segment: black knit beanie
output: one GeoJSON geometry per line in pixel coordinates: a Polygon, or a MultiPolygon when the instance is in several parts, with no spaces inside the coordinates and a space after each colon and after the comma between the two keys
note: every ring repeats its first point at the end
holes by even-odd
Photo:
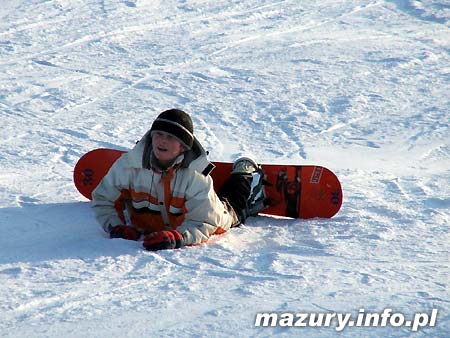
{"type": "Polygon", "coordinates": [[[151,128],[151,132],[158,130],[166,132],[174,136],[179,139],[182,143],[190,149],[192,148],[194,140],[193,131],[193,124],[191,119],[189,115],[183,111],[178,109],[171,109],[163,112],[159,115],[153,123],[151,128]]]}

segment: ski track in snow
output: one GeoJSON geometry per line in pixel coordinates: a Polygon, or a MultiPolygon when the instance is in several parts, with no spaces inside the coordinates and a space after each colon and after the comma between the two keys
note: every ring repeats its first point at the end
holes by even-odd
{"type": "MultiPolygon", "coordinates": [[[[290,1],[208,1],[98,0],[6,1],[0,5],[0,224],[4,234],[0,238],[0,337],[270,337],[335,337],[335,328],[253,328],[256,312],[340,312],[357,314],[360,308],[378,313],[389,307],[410,317],[415,313],[439,309],[438,325],[415,332],[416,337],[447,337],[450,330],[449,268],[450,218],[450,6],[444,1],[290,1]],[[108,239],[95,222],[89,203],[74,190],[71,171],[79,157],[95,147],[129,149],[147,130],[158,113],[170,107],[180,107],[193,115],[196,135],[215,160],[230,161],[242,156],[252,156],[260,162],[326,165],[339,176],[345,193],[342,210],[332,219],[295,220],[261,216],[201,246],[156,253],[144,252],[140,243],[108,239]]],[[[346,328],[343,334],[349,337],[410,337],[410,327],[388,328],[346,328]]]]}

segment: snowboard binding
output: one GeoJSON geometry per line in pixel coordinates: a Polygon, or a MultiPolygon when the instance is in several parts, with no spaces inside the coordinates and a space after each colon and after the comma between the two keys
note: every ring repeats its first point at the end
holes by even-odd
{"type": "Polygon", "coordinates": [[[261,167],[253,160],[247,157],[241,157],[233,163],[231,174],[229,178],[224,184],[219,192],[219,196],[228,200],[238,216],[241,223],[244,223],[246,218],[256,215],[270,204],[263,187],[269,183],[265,180],[265,175],[261,167]]]}

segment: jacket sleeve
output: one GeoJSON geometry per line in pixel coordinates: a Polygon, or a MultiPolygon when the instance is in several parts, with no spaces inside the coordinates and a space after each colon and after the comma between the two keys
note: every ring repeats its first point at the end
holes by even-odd
{"type": "Polygon", "coordinates": [[[205,176],[199,173],[195,173],[193,180],[186,192],[186,209],[185,220],[177,229],[183,236],[185,245],[193,245],[202,243],[207,241],[211,235],[223,233],[227,231],[233,226],[238,224],[239,222],[233,210],[229,210],[223,202],[218,197],[214,190],[211,176],[205,176]]]}
{"type": "Polygon", "coordinates": [[[92,207],[96,218],[106,232],[109,232],[111,228],[117,225],[125,224],[125,220],[124,211],[125,207],[124,202],[124,197],[122,191],[126,191],[120,187],[127,187],[127,176],[122,165],[122,158],[116,161],[107,174],[92,193],[92,207]]]}

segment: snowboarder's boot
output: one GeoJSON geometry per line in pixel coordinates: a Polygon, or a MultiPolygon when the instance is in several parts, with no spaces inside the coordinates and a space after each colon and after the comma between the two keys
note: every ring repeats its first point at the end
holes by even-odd
{"type": "Polygon", "coordinates": [[[251,159],[246,157],[242,157],[235,161],[233,165],[231,175],[223,185],[218,194],[221,199],[226,199],[231,205],[235,211],[241,223],[245,222],[246,218],[256,215],[268,205],[264,189],[265,183],[263,170],[261,168],[256,162],[251,159]]]}

